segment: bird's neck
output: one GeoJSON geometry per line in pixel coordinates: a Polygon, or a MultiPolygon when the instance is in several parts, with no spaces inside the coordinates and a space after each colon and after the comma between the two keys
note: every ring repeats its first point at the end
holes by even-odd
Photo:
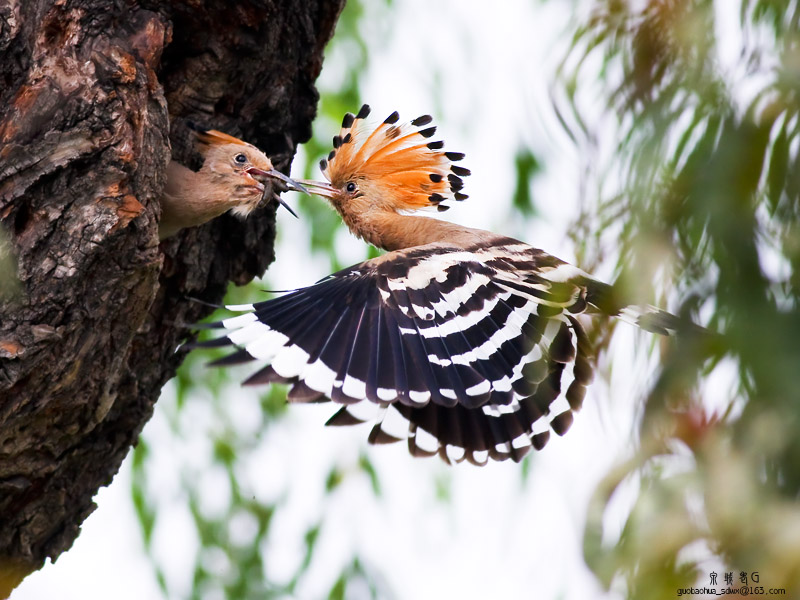
{"type": "Polygon", "coordinates": [[[221,189],[205,172],[195,172],[172,160],[168,167],[167,181],[162,200],[162,217],[159,227],[159,236],[162,240],[172,235],[182,228],[200,225],[223,213],[231,207],[229,190],[221,189]]]}
{"type": "Polygon", "coordinates": [[[390,251],[439,242],[450,243],[456,245],[469,245],[479,241],[485,232],[468,228],[451,223],[428,217],[400,215],[392,211],[367,211],[359,214],[342,214],[343,219],[352,232],[374,246],[390,251]]]}

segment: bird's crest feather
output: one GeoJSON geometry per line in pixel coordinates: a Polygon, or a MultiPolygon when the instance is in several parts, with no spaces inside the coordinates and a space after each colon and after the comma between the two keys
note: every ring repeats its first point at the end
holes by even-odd
{"type": "Polygon", "coordinates": [[[212,129],[211,130],[195,129],[197,138],[200,142],[211,146],[229,144],[250,145],[235,137],[220,131],[212,129]]]}
{"type": "Polygon", "coordinates": [[[440,204],[447,200],[464,200],[468,195],[461,193],[463,177],[470,174],[470,170],[451,164],[463,158],[464,154],[444,151],[442,141],[431,139],[436,130],[429,115],[420,116],[409,123],[399,123],[399,114],[395,111],[373,130],[365,121],[370,112],[369,105],[363,105],[357,116],[347,112],[344,118],[340,132],[333,140],[333,151],[320,163],[324,176],[336,187],[352,179],[365,178],[386,188],[398,209],[416,209],[435,206],[441,211],[450,207],[440,204]]]}

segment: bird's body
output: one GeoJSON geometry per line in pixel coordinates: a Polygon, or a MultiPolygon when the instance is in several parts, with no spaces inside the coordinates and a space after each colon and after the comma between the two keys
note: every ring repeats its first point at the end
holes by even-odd
{"type": "Polygon", "coordinates": [[[266,178],[275,177],[289,183],[293,183],[275,170],[269,158],[256,147],[230,135],[214,130],[197,130],[197,136],[204,161],[200,170],[194,171],[173,160],[168,166],[167,181],[161,200],[162,215],[159,225],[159,238],[163,240],[186,228],[201,225],[228,211],[243,219],[254,210],[264,199],[266,178]]]}
{"type": "Polygon", "coordinates": [[[231,195],[226,191],[219,193],[216,188],[209,185],[203,175],[188,168],[175,161],[171,161],[168,166],[167,181],[161,201],[162,217],[159,223],[159,238],[162,240],[170,237],[182,229],[201,225],[217,217],[236,205],[225,201],[231,200],[231,195]],[[202,192],[211,193],[210,198],[202,192]],[[186,192],[193,189],[193,193],[186,192]]]}
{"type": "MultiPolygon", "coordinates": [[[[578,316],[590,311],[624,315],[646,329],[663,332],[675,325],[674,317],[656,309],[617,306],[610,288],[573,266],[518,240],[429,218],[398,212],[463,199],[461,178],[470,172],[451,163],[464,155],[441,152],[442,142],[425,142],[433,130],[396,125],[396,112],[369,135],[360,130],[366,107],[355,117],[348,115],[322,170],[331,183],[301,182],[315,193],[328,197],[352,232],[388,253],[329,276],[317,284],[253,306],[237,307],[247,312],[219,323],[231,333],[201,345],[217,346],[234,345],[240,349],[217,364],[257,361],[266,364],[245,383],[290,383],[289,401],[302,402],[331,400],[342,405],[329,424],[351,424],[370,420],[364,407],[378,413],[369,441],[379,443],[407,438],[412,455],[440,454],[445,460],[484,463],[488,458],[520,460],[531,448],[542,449],[552,430],[563,435],[581,404],[593,371],[592,350],[578,316]]],[[[425,115],[410,124],[419,128],[431,122],[425,115]]]]}

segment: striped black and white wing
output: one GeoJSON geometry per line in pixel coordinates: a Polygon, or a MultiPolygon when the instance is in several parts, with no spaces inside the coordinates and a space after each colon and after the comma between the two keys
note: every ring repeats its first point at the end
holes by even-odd
{"type": "Polygon", "coordinates": [[[264,363],[245,383],[290,383],[289,401],[301,402],[332,400],[343,405],[328,424],[353,424],[375,419],[369,442],[382,443],[407,439],[412,455],[440,454],[445,460],[485,463],[488,458],[520,460],[531,448],[542,449],[552,432],[563,435],[572,424],[573,412],[579,409],[593,371],[590,344],[575,315],[586,308],[585,273],[521,242],[505,239],[486,247],[458,248],[435,244],[392,253],[341,271],[312,286],[254,305],[251,311],[225,320],[218,325],[230,330],[226,336],[200,345],[238,347],[233,354],[214,363],[220,365],[251,361],[264,363]]]}

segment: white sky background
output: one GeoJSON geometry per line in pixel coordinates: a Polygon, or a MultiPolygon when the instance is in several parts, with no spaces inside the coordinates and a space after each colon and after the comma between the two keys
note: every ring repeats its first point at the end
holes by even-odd
{"type": "MultiPolygon", "coordinates": [[[[295,406],[256,453],[245,475],[261,499],[272,500],[281,489],[290,488],[290,509],[277,518],[266,555],[273,572],[289,574],[301,557],[303,532],[325,512],[326,519],[308,581],[298,591],[300,598],[318,598],[327,592],[354,548],[367,565],[383,573],[396,598],[422,600],[429,598],[534,598],[551,599],[619,598],[617,594],[604,594],[582,559],[583,529],[589,498],[600,478],[632,449],[636,402],[646,388],[646,379],[629,375],[651,373],[653,365],[631,331],[618,327],[611,363],[623,366],[612,372],[613,395],[601,381],[590,387],[583,409],[566,437],[554,439],[535,457],[527,484],[522,485],[519,465],[495,462],[481,469],[463,465],[450,469],[437,459],[412,459],[402,444],[368,449],[385,490],[376,502],[366,478],[351,478],[323,507],[324,481],[331,464],[355,462],[366,441],[369,428],[323,428],[332,406],[295,406]],[[452,478],[452,502],[435,500],[435,478],[452,478]]],[[[571,262],[575,256],[565,233],[578,211],[579,176],[585,161],[555,120],[549,94],[554,72],[571,39],[572,2],[507,0],[490,5],[482,0],[395,0],[391,23],[380,23],[366,34],[371,68],[362,78],[363,101],[370,104],[378,121],[397,109],[404,121],[430,112],[449,150],[465,152],[473,175],[465,181],[470,199],[444,214],[450,220],[515,236],[571,262]],[[544,172],[534,181],[533,196],[542,216],[534,222],[521,220],[510,208],[515,183],[514,154],[523,145],[544,161],[544,172]]],[[[145,557],[129,494],[130,466],[127,460],[115,482],[97,495],[98,510],[88,518],[73,549],[31,577],[12,595],[12,600],[158,599],[162,597],[145,557]]],[[[175,477],[182,462],[200,461],[208,450],[203,433],[214,427],[212,412],[203,396],[188,401],[196,435],[179,447],[169,432],[164,410],[174,400],[168,388],[144,432],[163,467],[153,488],[170,508],[158,526],[155,539],[171,585],[187,591],[197,544],[188,515],[184,514],[175,477]]],[[[270,283],[282,290],[309,284],[326,274],[326,265],[304,253],[307,224],[279,211],[280,245],[268,275],[270,283]]],[[[253,390],[231,392],[235,418],[245,424],[257,404],[253,390]]],[[[345,234],[336,243],[344,258],[363,259],[363,243],[345,234]]],[[[320,84],[324,88],[336,87],[337,55],[329,54],[320,84]]],[[[215,473],[207,473],[210,511],[214,510],[215,473]]],[[[338,124],[318,122],[328,139],[338,132],[338,124]]],[[[623,498],[617,504],[622,515],[627,501],[623,498]]],[[[611,522],[612,534],[621,526],[611,522]]]]}

